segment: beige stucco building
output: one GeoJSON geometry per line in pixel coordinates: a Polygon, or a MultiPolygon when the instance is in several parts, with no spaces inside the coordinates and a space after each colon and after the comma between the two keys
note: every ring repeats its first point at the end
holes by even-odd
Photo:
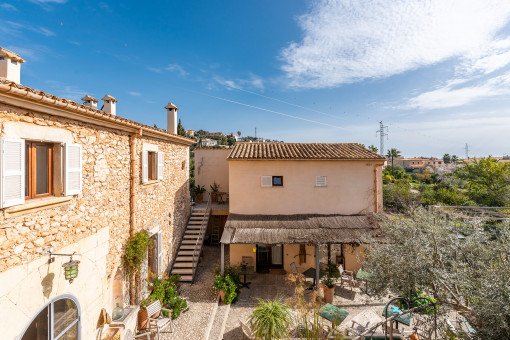
{"type": "MultiPolygon", "coordinates": [[[[229,214],[221,239],[222,246],[229,245],[230,264],[239,264],[244,261],[252,264],[258,272],[282,269],[289,272],[291,263],[295,263],[300,272],[315,266],[318,260],[344,263],[345,269],[357,271],[360,266],[358,256],[363,253],[364,248],[360,241],[366,234],[375,235],[379,231],[372,215],[382,212],[382,168],[385,158],[367,150],[355,143],[237,143],[231,151],[221,153],[211,150],[204,150],[199,154],[204,160],[201,172],[207,173],[207,182],[223,180],[228,172],[229,214]]],[[[196,164],[195,177],[199,170],[196,164]]]]}
{"type": "MultiPolygon", "coordinates": [[[[110,314],[117,303],[126,307],[130,302],[129,289],[129,281],[122,269],[123,248],[130,236],[143,229],[148,231],[154,246],[150,252],[151,263],[145,263],[143,277],[150,271],[160,273],[166,271],[172,260],[189,214],[189,146],[194,142],[175,133],[147,126],[116,115],[117,99],[105,95],[104,111],[96,109],[97,100],[87,95],[84,105],[18,84],[4,75],[0,80],[0,208],[0,318],[2,325],[2,339],[33,339],[38,332],[52,332],[52,338],[95,339],[99,331],[97,323],[102,308],[110,314]],[[70,261],[72,253],[72,260],[78,260],[78,276],[71,281],[65,279],[62,265],[70,261]]],[[[170,107],[166,113],[172,122],[178,110],[170,107]]],[[[136,321],[136,310],[127,320],[136,321]]]]}

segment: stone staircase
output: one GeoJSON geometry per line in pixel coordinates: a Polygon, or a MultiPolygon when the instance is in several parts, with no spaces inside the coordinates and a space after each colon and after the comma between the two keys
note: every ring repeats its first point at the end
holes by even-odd
{"type": "Polygon", "coordinates": [[[181,275],[181,282],[189,282],[193,283],[198,265],[200,256],[211,211],[211,207],[210,196],[206,208],[193,208],[190,218],[171,271],[171,274],[177,274],[181,275]]]}

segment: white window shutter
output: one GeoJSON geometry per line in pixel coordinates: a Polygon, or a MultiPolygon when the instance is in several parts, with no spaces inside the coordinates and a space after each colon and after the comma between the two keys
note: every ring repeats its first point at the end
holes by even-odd
{"type": "Polygon", "coordinates": [[[21,139],[1,138],[0,141],[1,148],[0,171],[1,176],[0,187],[0,208],[4,208],[16,205],[23,204],[25,201],[25,141],[21,139]]]}
{"type": "Polygon", "coordinates": [[[264,187],[272,187],[272,176],[261,176],[261,186],[264,187]]]}
{"type": "Polygon", "coordinates": [[[318,187],[325,187],[327,182],[327,176],[316,176],[316,184],[314,184],[318,187]]]}
{"type": "Polygon", "coordinates": [[[65,144],[64,179],[64,195],[68,196],[73,195],[82,194],[82,146],[79,144],[65,144]]]}
{"type": "Polygon", "coordinates": [[[157,178],[158,180],[162,180],[163,179],[164,169],[164,153],[162,152],[158,152],[157,155],[157,178]]]}
{"type": "Polygon", "coordinates": [[[158,276],[160,276],[162,272],[163,268],[162,267],[163,252],[162,239],[162,233],[160,230],[157,234],[157,247],[158,251],[157,258],[157,266],[158,276]]]}
{"type": "Polygon", "coordinates": [[[142,183],[147,183],[148,181],[148,151],[142,151],[142,183]]]}

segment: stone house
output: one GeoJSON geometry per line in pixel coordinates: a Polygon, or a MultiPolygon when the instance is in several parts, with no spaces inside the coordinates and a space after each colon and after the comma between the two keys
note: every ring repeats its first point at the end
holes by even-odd
{"type": "MultiPolygon", "coordinates": [[[[144,284],[149,272],[162,274],[169,268],[188,220],[190,208],[189,179],[189,147],[195,141],[176,135],[177,108],[172,104],[167,105],[168,130],[157,129],[116,115],[117,100],[111,96],[104,96],[104,110],[97,110],[97,100],[90,96],[83,97],[84,105],[18,84],[20,73],[13,75],[12,68],[0,68],[0,319],[2,323],[2,339],[36,339],[39,335],[49,339],[67,338],[80,339],[95,339],[99,331],[97,324],[102,307],[110,314],[117,304],[126,305],[140,297],[129,296],[128,281],[122,267],[123,248],[130,236],[143,229],[148,231],[153,245],[141,278],[144,284]],[[79,260],[77,278],[66,280],[63,266],[69,262],[79,260]]],[[[5,55],[0,63],[23,60],[12,52],[0,49],[5,55]]],[[[126,322],[136,322],[136,311],[126,318],[126,322]]]]}

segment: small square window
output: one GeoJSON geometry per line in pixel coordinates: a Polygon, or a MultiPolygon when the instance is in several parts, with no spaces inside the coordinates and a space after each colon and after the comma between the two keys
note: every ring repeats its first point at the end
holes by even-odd
{"type": "Polygon", "coordinates": [[[283,186],[283,176],[273,176],[272,179],[272,186],[283,186]]]}

